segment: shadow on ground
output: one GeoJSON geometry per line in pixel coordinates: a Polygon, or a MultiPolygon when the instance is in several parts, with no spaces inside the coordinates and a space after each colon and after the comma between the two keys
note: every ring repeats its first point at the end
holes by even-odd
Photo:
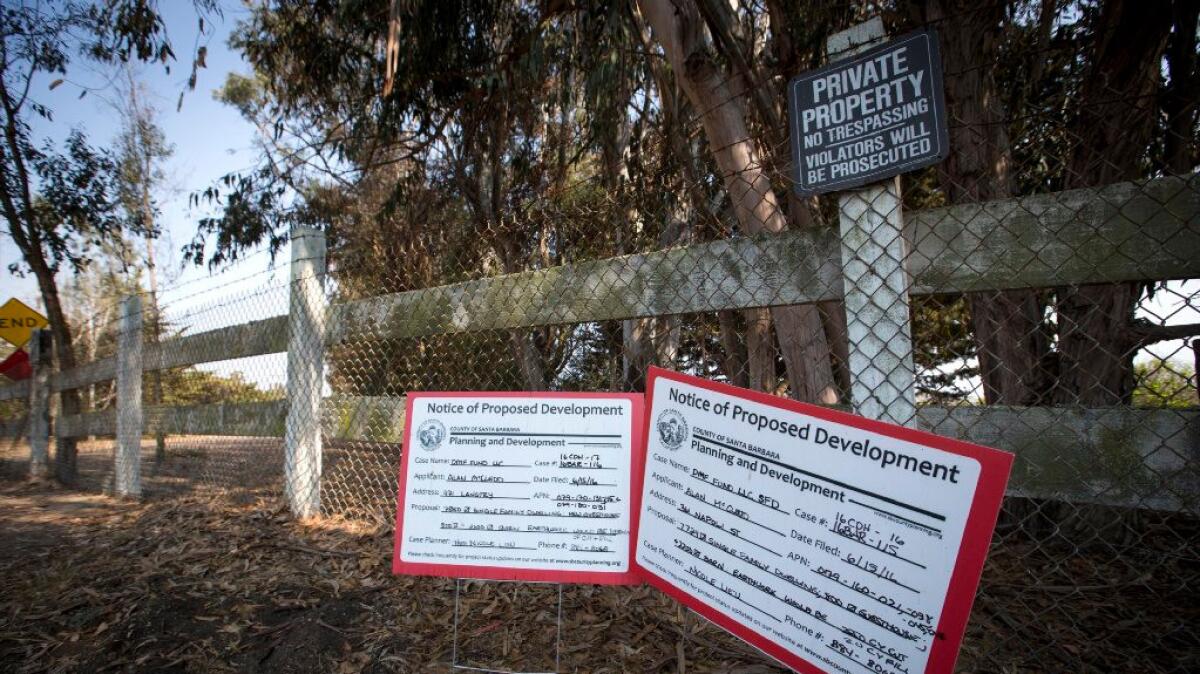
{"type": "MultiPolygon", "coordinates": [[[[219,498],[191,491],[136,503],[24,481],[0,482],[0,672],[256,672],[265,673],[452,672],[451,663],[514,671],[548,671],[558,650],[560,672],[714,672],[756,674],[784,671],[769,659],[648,587],[564,586],[560,626],[556,593],[529,584],[463,582],[456,630],[454,580],[391,576],[391,532],[386,523],[332,517],[296,523],[275,496],[219,498]]],[[[1100,541],[1084,547],[1054,532],[1035,540],[1019,529],[998,532],[959,661],[959,672],[1026,671],[1164,672],[1200,670],[1200,601],[1195,588],[1195,520],[1159,521],[1145,513],[1147,534],[1124,549],[1100,541]]]]}

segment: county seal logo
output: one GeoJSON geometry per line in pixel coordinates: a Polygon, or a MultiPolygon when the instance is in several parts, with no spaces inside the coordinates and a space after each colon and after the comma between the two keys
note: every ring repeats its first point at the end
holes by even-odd
{"type": "Polygon", "coordinates": [[[422,423],[417,430],[417,440],[423,450],[432,451],[439,447],[446,436],[446,432],[445,428],[441,422],[435,419],[429,419],[422,423]]]}
{"type": "Polygon", "coordinates": [[[688,434],[688,425],[682,414],[673,409],[667,409],[660,414],[655,422],[660,438],[661,443],[669,449],[674,451],[681,447],[688,434]]]}

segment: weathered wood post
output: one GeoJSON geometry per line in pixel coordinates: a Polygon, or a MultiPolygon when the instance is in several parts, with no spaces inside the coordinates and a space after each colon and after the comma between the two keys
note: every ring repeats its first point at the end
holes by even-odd
{"type": "MultiPolygon", "coordinates": [[[[908,291],[910,280],[904,267],[906,248],[904,239],[899,181],[898,177],[875,184],[839,194],[839,217],[845,303],[849,341],[849,367],[851,378],[851,400],[854,411],[864,416],[905,425],[915,424],[915,380],[908,291]]],[[[827,52],[831,60],[864,51],[885,37],[882,21],[878,17],[828,37],[827,52]]]]}
{"type": "Polygon", "coordinates": [[[288,408],[285,433],[285,490],[292,513],[298,517],[317,516],[320,511],[320,484],[322,468],[322,448],[320,418],[320,407],[323,379],[324,339],[326,330],[326,303],[324,291],[326,244],[322,233],[314,228],[296,227],[291,234],[291,252],[287,389],[288,408]]]}
{"type": "Polygon", "coordinates": [[[122,302],[118,345],[116,382],[117,394],[116,444],[114,490],[118,496],[137,498],[142,495],[141,472],[141,445],[143,426],[142,389],[143,360],[142,353],[142,308],[140,295],[135,294],[126,297],[122,302]]]}
{"type": "Polygon", "coordinates": [[[52,359],[50,345],[51,333],[47,330],[39,329],[34,331],[29,343],[29,354],[32,371],[29,392],[29,422],[28,439],[30,447],[30,478],[43,478],[48,473],[50,420],[50,395],[49,378],[52,359]]]}

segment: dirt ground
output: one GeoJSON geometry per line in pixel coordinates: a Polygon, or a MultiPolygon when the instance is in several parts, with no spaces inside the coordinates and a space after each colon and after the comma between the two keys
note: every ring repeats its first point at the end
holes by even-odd
{"type": "Polygon", "coordinates": [[[226,500],[183,495],[140,505],[40,484],[8,481],[0,483],[0,668],[9,672],[153,671],[158,672],[452,672],[451,664],[546,671],[554,669],[555,639],[560,638],[560,671],[718,671],[751,674],[782,671],[755,652],[646,587],[616,590],[582,585],[564,593],[560,635],[557,587],[503,583],[465,583],[460,587],[458,633],[454,630],[455,581],[391,576],[389,531],[334,519],[298,524],[272,499],[237,506],[226,500]],[[687,668],[693,658],[704,667],[687,668]]]}
{"type": "MultiPolygon", "coordinates": [[[[452,664],[520,671],[551,671],[570,672],[717,672],[755,674],[787,671],[651,588],[564,587],[559,624],[559,586],[503,583],[464,583],[458,589],[458,626],[455,621],[456,583],[451,580],[391,576],[388,527],[329,518],[306,523],[294,522],[275,498],[232,500],[184,493],[139,504],[22,481],[0,480],[0,672],[37,672],[452,672],[452,664]]],[[[1173,527],[1171,550],[1147,550],[1145,559],[1113,562],[1111,551],[1060,557],[1045,547],[1010,538],[991,558],[959,664],[960,671],[1198,671],[1200,667],[1200,607],[1190,566],[1197,555],[1173,527]]]]}

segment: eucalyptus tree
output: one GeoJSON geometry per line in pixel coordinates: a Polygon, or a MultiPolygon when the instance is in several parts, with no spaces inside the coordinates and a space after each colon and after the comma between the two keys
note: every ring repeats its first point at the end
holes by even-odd
{"type": "MultiPolygon", "coordinates": [[[[131,229],[142,234],[144,249],[144,263],[148,284],[146,325],[150,343],[158,343],[164,328],[159,295],[159,270],[156,247],[160,234],[158,196],[166,180],[165,163],[174,153],[174,148],[167,140],[158,122],[158,111],[148,99],[145,88],[127,67],[125,89],[118,108],[122,121],[121,129],[116,140],[116,174],[115,179],[117,200],[131,229]]],[[[163,372],[155,369],[149,376],[149,402],[155,406],[163,401],[163,372]]],[[[165,436],[156,432],[156,462],[165,459],[165,436]]]]}
{"type": "MultiPolygon", "coordinates": [[[[776,190],[779,169],[787,170],[786,145],[779,107],[770,101],[779,99],[765,85],[753,41],[738,38],[739,18],[727,5],[703,0],[639,0],[638,7],[672,67],[674,78],[698,115],[740,229],[749,234],[776,233],[788,228],[790,218],[796,226],[812,226],[817,218],[809,203],[791,202],[786,186],[782,199],[776,190]],[[758,114],[759,133],[751,133],[751,110],[758,114]]],[[[770,327],[772,319],[793,395],[804,400],[834,404],[839,398],[830,338],[816,305],[746,310],[749,386],[761,389],[774,388],[775,366],[770,327]]],[[[791,32],[776,24],[771,34],[791,37],[791,32]]],[[[757,27],[754,15],[748,17],[750,27],[757,27]]],[[[782,18],[782,11],[767,20],[782,18]]]]}
{"type": "MultiPolygon", "coordinates": [[[[189,258],[221,264],[262,240],[278,247],[291,223],[324,219],[332,229],[335,261],[344,276],[373,275],[376,291],[408,289],[453,278],[466,260],[474,274],[509,273],[597,255],[613,255],[700,238],[783,228],[779,200],[773,193],[762,198],[776,210],[765,229],[726,216],[746,211],[747,198],[712,179],[727,172],[688,137],[708,103],[678,93],[679,75],[665,68],[636,5],[625,0],[586,4],[514,2],[401,3],[386,21],[385,2],[289,0],[256,7],[232,40],[256,69],[252,77],[231,79],[221,95],[260,126],[263,162],[252,171],[231,175],[197,198],[220,203],[219,215],[202,222],[189,258]],[[383,227],[392,231],[386,239],[424,278],[405,278],[409,269],[380,278],[348,264],[383,227]],[[346,216],[320,206],[334,196],[361,195],[378,208],[352,228],[346,216]],[[422,218],[436,217],[439,227],[431,229],[422,218]],[[395,70],[385,82],[385,65],[395,70]]],[[[798,397],[829,401],[836,398],[833,367],[820,312],[810,307],[775,310],[784,361],[798,397]]],[[[729,378],[737,379],[749,363],[747,384],[775,389],[777,361],[767,312],[756,310],[720,321],[729,378]]],[[[580,337],[572,328],[538,328],[509,334],[511,356],[528,388],[550,387],[566,368],[564,345],[580,337]]],[[[680,348],[679,319],[623,321],[620,335],[610,335],[624,354],[620,385],[634,388],[646,362],[672,360],[680,348]]]]}
{"type": "MultiPolygon", "coordinates": [[[[259,125],[263,162],[254,170],[231,176],[199,197],[221,203],[219,216],[203,221],[189,258],[221,264],[261,240],[277,246],[295,222],[319,222],[329,227],[342,292],[400,291],[481,276],[543,268],[574,260],[635,250],[662,228],[665,198],[650,192],[637,204],[624,199],[656,158],[644,156],[653,132],[648,126],[654,104],[624,2],[576,8],[543,3],[413,3],[398,14],[392,34],[395,70],[386,96],[382,42],[389,31],[379,2],[282,2],[256,8],[232,40],[256,69],[253,77],[231,79],[220,95],[259,125]],[[408,261],[402,268],[385,263],[395,255],[408,261]],[[618,216],[630,219],[625,227],[611,221],[618,216]]],[[[535,389],[558,385],[582,333],[571,326],[511,331],[504,338],[522,386],[535,389]]],[[[454,351],[450,339],[424,340],[420,349],[393,349],[396,359],[440,349],[454,351]]],[[[490,336],[479,336],[481,353],[497,348],[490,336]]],[[[485,372],[500,382],[511,373],[485,372]]]]}
{"type": "MultiPolygon", "coordinates": [[[[255,72],[230,79],[220,95],[259,126],[262,162],[197,196],[220,204],[216,217],[203,220],[189,258],[221,265],[264,240],[277,247],[297,221],[329,227],[340,293],[394,292],[697,241],[833,225],[833,199],[799,199],[791,191],[784,88],[791,76],[824,63],[826,36],[878,11],[895,31],[937,25],[945,46],[948,103],[955,121],[951,156],[944,165],[906,177],[906,208],[988,200],[1116,179],[1117,174],[1069,178],[1081,147],[1104,148],[1100,130],[1116,128],[1083,110],[1115,67],[1111,39],[1120,0],[1014,0],[977,6],[952,0],[901,0],[886,3],[722,2],[715,0],[609,0],[605,2],[392,2],[388,0],[283,0],[254,6],[232,40],[255,72]]],[[[416,381],[436,363],[450,361],[437,376],[467,377],[461,363],[508,363],[469,375],[503,386],[550,387],[587,380],[636,389],[647,362],[675,362],[743,384],[813,401],[834,402],[847,390],[845,316],[839,302],[565,328],[540,328],[370,348],[380,373],[355,373],[354,381],[416,381]],[[471,349],[506,358],[468,358],[471,349]],[[687,337],[682,325],[709,332],[687,337]]],[[[1073,289],[942,298],[918,302],[919,361],[927,370],[956,369],[922,378],[930,396],[966,397],[953,381],[980,376],[987,403],[1046,403],[1091,367],[1071,326],[1073,289]]],[[[1160,19],[1126,51],[1150,81],[1125,99],[1161,102],[1166,116],[1137,117],[1109,107],[1135,131],[1121,141],[1140,168],[1119,175],[1145,177],[1154,152],[1181,166],[1196,150],[1187,138],[1157,152],[1156,124],[1179,131],[1195,125],[1195,107],[1184,102],[1196,83],[1185,25],[1196,12],[1176,7],[1170,48],[1160,19]],[[1166,56],[1170,84],[1150,68],[1166,56]]],[[[1133,294],[1119,299],[1121,320],[1095,334],[1130,335],[1133,294]]]]}
{"type": "MultiPolygon", "coordinates": [[[[175,57],[156,3],[143,0],[105,0],[64,2],[5,2],[0,9],[0,106],[3,110],[3,137],[0,141],[0,210],[8,231],[21,254],[21,260],[9,266],[12,273],[31,273],[37,281],[54,339],[54,355],[61,369],[75,366],[72,330],[65,316],[55,275],[62,269],[80,270],[87,264],[89,251],[106,241],[114,241],[125,226],[115,207],[114,162],[106,150],[94,148],[80,129],[72,130],[58,142],[35,142],[31,125],[34,119],[52,120],[53,111],[39,100],[40,86],[61,87],[74,58],[107,63],[135,60],[169,63],[175,57]]],[[[72,481],[75,474],[75,450],[71,439],[59,438],[55,472],[61,480],[72,481]]],[[[62,412],[72,414],[79,412],[79,395],[75,390],[62,393],[62,412]]],[[[193,0],[201,13],[216,10],[215,0],[193,0]]]]}
{"type": "MultiPolygon", "coordinates": [[[[1194,36],[1197,30],[1195,12],[1174,15],[1167,0],[1143,3],[1126,0],[1106,0],[1095,8],[1084,8],[1091,32],[1091,49],[1076,92],[1076,103],[1068,130],[1068,151],[1064,164],[1064,189],[1090,187],[1148,177],[1153,166],[1150,157],[1159,127],[1163,63],[1175,16],[1191,22],[1176,28],[1194,36]]],[[[1163,330],[1138,322],[1135,315],[1147,286],[1143,283],[1125,283],[1065,288],[1058,293],[1056,306],[1059,330],[1059,378],[1055,391],[1056,402],[1091,405],[1129,404],[1135,387],[1134,355],[1140,347],[1158,340],[1163,330]]]]}

